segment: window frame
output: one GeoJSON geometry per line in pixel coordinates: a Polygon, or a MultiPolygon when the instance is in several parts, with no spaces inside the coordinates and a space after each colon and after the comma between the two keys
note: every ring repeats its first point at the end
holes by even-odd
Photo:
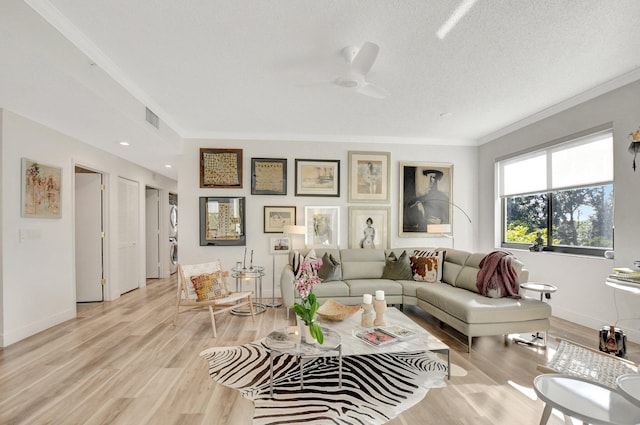
{"type": "MultiPolygon", "coordinates": [[[[589,130],[548,143],[533,149],[496,159],[497,171],[496,189],[500,210],[500,244],[501,248],[522,249],[527,249],[532,245],[529,243],[507,242],[506,237],[508,224],[507,219],[507,199],[516,196],[524,196],[543,193],[546,197],[546,219],[547,233],[543,251],[588,256],[603,256],[605,251],[613,250],[615,245],[614,234],[612,234],[612,247],[602,248],[560,245],[552,244],[553,232],[553,217],[552,198],[555,193],[576,189],[588,187],[613,185],[611,190],[615,191],[615,184],[614,179],[603,181],[596,181],[585,184],[568,187],[550,188],[524,193],[511,193],[507,195],[502,194],[504,186],[503,173],[503,168],[505,164],[513,163],[518,158],[525,159],[543,153],[547,158],[547,179],[551,182],[552,173],[550,156],[561,148],[579,145],[581,139],[595,138],[602,134],[609,134],[613,141],[613,128],[609,123],[589,130]]],[[[615,229],[615,221],[612,228],[615,229]]],[[[583,143],[590,143],[585,140],[583,143]]]]}

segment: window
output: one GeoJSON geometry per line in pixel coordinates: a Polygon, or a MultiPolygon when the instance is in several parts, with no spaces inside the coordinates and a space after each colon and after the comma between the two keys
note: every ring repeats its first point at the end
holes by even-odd
{"type": "Polygon", "coordinates": [[[503,247],[528,248],[541,236],[544,250],[592,255],[602,255],[605,250],[613,249],[613,144],[612,129],[607,129],[562,142],[537,151],[502,160],[497,163],[498,186],[501,205],[503,247]]]}

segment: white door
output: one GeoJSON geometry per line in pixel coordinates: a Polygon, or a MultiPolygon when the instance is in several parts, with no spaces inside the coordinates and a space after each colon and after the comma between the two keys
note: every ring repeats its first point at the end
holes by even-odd
{"type": "Polygon", "coordinates": [[[118,273],[120,293],[123,294],[139,287],[139,258],[138,254],[139,222],[139,183],[123,178],[119,178],[118,187],[118,250],[119,268],[118,273]]]}
{"type": "Polygon", "coordinates": [[[76,276],[76,302],[100,302],[104,300],[102,283],[103,273],[102,203],[102,175],[98,173],[86,172],[76,172],[75,177],[75,242],[76,276]]]}
{"type": "Polygon", "coordinates": [[[145,223],[146,259],[146,278],[160,278],[160,222],[159,218],[160,202],[160,197],[159,190],[151,188],[146,188],[145,223]]]}

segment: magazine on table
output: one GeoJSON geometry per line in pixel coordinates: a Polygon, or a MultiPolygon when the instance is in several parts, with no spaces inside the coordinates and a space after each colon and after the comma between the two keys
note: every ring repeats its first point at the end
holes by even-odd
{"type": "Polygon", "coordinates": [[[373,329],[369,329],[360,331],[355,333],[355,336],[366,342],[371,345],[376,346],[381,346],[386,345],[398,340],[396,337],[388,333],[384,332],[377,328],[373,329]]]}
{"type": "Polygon", "coordinates": [[[376,328],[376,329],[395,337],[399,339],[404,339],[412,336],[416,334],[416,332],[410,329],[397,325],[392,325],[386,326],[376,328]]]}

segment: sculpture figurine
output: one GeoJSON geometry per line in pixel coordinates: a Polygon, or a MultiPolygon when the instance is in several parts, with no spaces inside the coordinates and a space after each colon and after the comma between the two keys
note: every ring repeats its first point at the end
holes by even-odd
{"type": "Polygon", "coordinates": [[[534,244],[529,247],[529,250],[533,252],[539,252],[543,250],[544,246],[544,241],[542,237],[542,233],[541,231],[537,231],[536,236],[536,240],[535,238],[534,244]]]}

